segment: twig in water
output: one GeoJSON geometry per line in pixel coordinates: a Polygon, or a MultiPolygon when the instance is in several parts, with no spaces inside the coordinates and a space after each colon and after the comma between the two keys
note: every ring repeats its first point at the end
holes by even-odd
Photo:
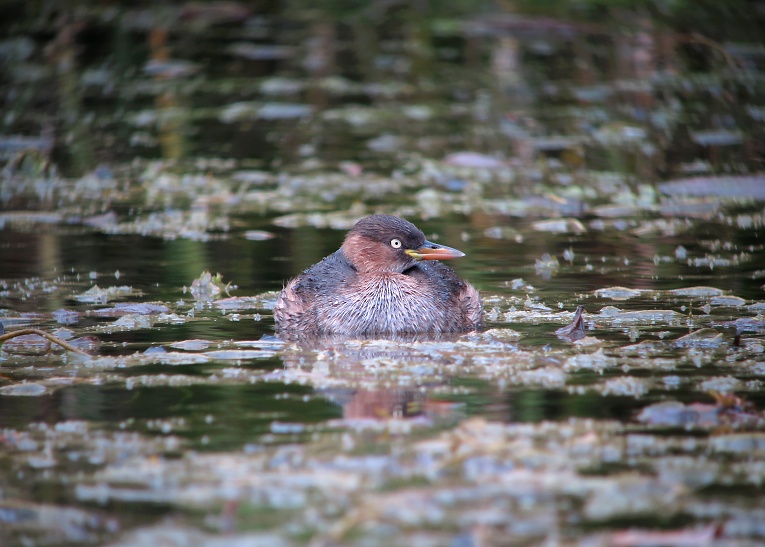
{"type": "Polygon", "coordinates": [[[0,344],[6,341],[19,336],[34,334],[43,337],[51,342],[59,345],[68,351],[89,357],[91,355],[75,347],[63,340],[40,329],[32,328],[26,328],[17,330],[0,335],[0,344]]]}

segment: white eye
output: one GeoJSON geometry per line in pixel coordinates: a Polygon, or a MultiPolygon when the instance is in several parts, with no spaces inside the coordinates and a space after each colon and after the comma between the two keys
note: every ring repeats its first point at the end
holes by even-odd
{"type": "Polygon", "coordinates": [[[390,241],[391,248],[392,247],[395,249],[401,248],[402,244],[402,243],[399,239],[395,238],[390,241]]]}

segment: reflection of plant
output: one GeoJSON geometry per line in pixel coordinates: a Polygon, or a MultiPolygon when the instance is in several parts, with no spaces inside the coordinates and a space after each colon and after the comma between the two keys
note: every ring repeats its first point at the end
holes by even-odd
{"type": "Polygon", "coordinates": [[[27,195],[36,197],[41,202],[51,202],[54,187],[59,179],[57,168],[51,161],[48,151],[43,151],[33,148],[18,152],[10,159],[0,175],[0,199],[4,204],[15,197],[27,195]]]}
{"type": "Polygon", "coordinates": [[[693,427],[710,429],[714,434],[724,434],[731,431],[749,431],[761,428],[765,414],[757,410],[754,404],[732,393],[723,393],[710,390],[709,395],[715,400],[714,404],[704,403],[697,403],[685,404],[673,401],[667,401],[655,404],[643,409],[637,417],[638,421],[654,425],[681,427],[689,428],[693,427]]]}
{"type": "MultiPolygon", "coordinates": [[[[199,303],[208,303],[213,301],[224,292],[228,297],[230,288],[237,288],[230,283],[223,283],[221,274],[212,275],[209,271],[204,271],[199,277],[193,281],[189,291],[194,298],[199,303]]],[[[185,286],[183,291],[186,292],[185,286]]]]}

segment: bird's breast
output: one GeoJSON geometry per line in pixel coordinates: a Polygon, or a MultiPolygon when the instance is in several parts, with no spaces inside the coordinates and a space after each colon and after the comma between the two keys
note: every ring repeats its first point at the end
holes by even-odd
{"type": "Polygon", "coordinates": [[[347,333],[420,332],[443,330],[444,316],[447,306],[443,300],[443,296],[411,276],[393,273],[360,276],[340,284],[337,291],[318,304],[324,312],[317,318],[323,325],[322,330],[347,333]]]}

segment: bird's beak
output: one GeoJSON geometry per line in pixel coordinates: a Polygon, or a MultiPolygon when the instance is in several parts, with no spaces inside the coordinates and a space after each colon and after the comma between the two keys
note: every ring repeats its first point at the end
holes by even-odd
{"type": "Polygon", "coordinates": [[[454,248],[443,245],[436,244],[429,241],[426,241],[419,249],[408,249],[404,252],[417,260],[445,260],[463,257],[466,254],[454,248]]]}

